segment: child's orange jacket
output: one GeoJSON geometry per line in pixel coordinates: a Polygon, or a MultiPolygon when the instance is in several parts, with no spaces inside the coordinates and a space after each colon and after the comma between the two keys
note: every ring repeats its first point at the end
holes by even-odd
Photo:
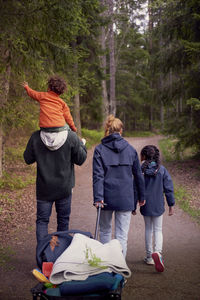
{"type": "Polygon", "coordinates": [[[76,128],[68,106],[56,93],[52,91],[44,92],[38,92],[32,89],[27,85],[24,87],[26,90],[28,95],[40,103],[40,113],[39,126],[44,128],[55,127],[62,127],[67,123],[73,131],[77,132],[77,128],[76,128]]]}

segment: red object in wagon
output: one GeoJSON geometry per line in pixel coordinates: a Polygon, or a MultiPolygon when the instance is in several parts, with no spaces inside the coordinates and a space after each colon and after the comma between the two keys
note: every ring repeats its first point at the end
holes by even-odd
{"type": "Polygon", "coordinates": [[[42,267],[42,272],[48,279],[50,277],[52,270],[53,266],[53,262],[43,262],[42,267]]]}

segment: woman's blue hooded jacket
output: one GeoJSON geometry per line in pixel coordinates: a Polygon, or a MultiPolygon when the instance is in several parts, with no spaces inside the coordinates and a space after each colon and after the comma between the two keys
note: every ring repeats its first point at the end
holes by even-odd
{"type": "MultiPolygon", "coordinates": [[[[140,211],[142,215],[147,216],[159,216],[163,214],[165,210],[164,206],[165,204],[164,195],[165,195],[167,202],[168,206],[173,206],[175,203],[174,195],[173,184],[171,177],[166,168],[162,165],[159,166],[159,168],[155,162],[151,162],[144,171],[145,185],[145,197],[146,203],[144,206],[140,207],[140,211]]],[[[142,168],[143,170],[143,165],[142,168]]]]}
{"type": "Polygon", "coordinates": [[[103,200],[107,205],[105,209],[110,210],[131,211],[136,209],[136,199],[134,199],[134,186],[137,186],[139,200],[144,200],[144,177],[142,173],[137,153],[135,149],[118,133],[114,133],[102,139],[100,144],[94,149],[93,164],[93,190],[94,202],[99,202],[103,200]]]}

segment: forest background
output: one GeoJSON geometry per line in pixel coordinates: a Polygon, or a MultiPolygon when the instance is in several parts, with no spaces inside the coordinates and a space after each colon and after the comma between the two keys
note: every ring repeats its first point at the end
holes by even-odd
{"type": "Polygon", "coordinates": [[[61,75],[67,82],[69,91],[61,97],[70,107],[79,134],[87,137],[89,142],[90,135],[97,135],[98,143],[102,134],[102,130],[105,119],[111,112],[123,121],[125,128],[125,135],[132,135],[140,131],[159,133],[170,136],[175,143],[174,153],[180,157],[183,152],[190,149],[197,159],[200,151],[200,2],[196,0],[136,0],[44,0],[26,0],[22,1],[14,0],[0,0],[0,140],[0,188],[25,185],[25,180],[15,176],[12,171],[12,167],[8,173],[7,164],[15,164],[16,157],[22,158],[23,151],[28,138],[33,131],[39,128],[38,123],[39,108],[38,103],[28,97],[19,83],[26,80],[33,89],[43,91],[47,90],[47,79],[54,74],[61,75]]]}
{"type": "MultiPolygon", "coordinates": [[[[1,299],[15,299],[26,292],[30,299],[30,288],[35,283],[29,274],[34,262],[33,255],[35,247],[35,191],[36,165],[27,166],[24,162],[23,153],[27,142],[33,131],[39,129],[39,106],[37,102],[29,98],[20,83],[27,80],[31,88],[40,91],[46,91],[49,76],[56,74],[64,78],[68,85],[68,92],[61,97],[70,107],[79,135],[86,138],[88,148],[98,143],[103,136],[103,124],[108,114],[112,113],[123,120],[125,129],[124,133],[125,137],[139,136],[150,135],[144,142],[153,143],[158,140],[164,162],[172,177],[174,183],[176,203],[195,220],[194,224],[175,208],[175,217],[169,227],[169,238],[167,263],[168,275],[154,281],[157,276],[151,276],[142,264],[134,265],[135,276],[126,288],[127,295],[131,291],[140,296],[147,292],[155,300],[155,285],[159,297],[165,291],[168,296],[174,299],[194,299],[198,288],[198,257],[199,245],[198,241],[200,218],[200,163],[200,0],[72,0],[0,0],[0,241],[0,275],[4,283],[0,289],[0,294],[5,291],[6,296],[1,299]],[[163,136],[168,138],[160,140],[163,136]]],[[[89,149],[87,162],[81,168],[77,167],[77,187],[73,205],[79,207],[80,196],[88,201],[87,205],[92,207],[90,177],[93,149],[89,149]]],[[[78,229],[79,220],[81,225],[88,225],[83,214],[81,220],[79,208],[77,210],[78,218],[73,218],[78,229]]],[[[137,239],[133,234],[133,241],[138,251],[142,251],[136,243],[137,239]]],[[[137,231],[134,224],[133,230],[141,235],[140,224],[137,231]]],[[[133,146],[138,141],[134,137],[133,146]]]]}

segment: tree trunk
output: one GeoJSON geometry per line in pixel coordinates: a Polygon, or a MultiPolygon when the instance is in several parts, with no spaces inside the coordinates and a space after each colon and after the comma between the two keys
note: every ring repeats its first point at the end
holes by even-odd
{"type": "Polygon", "coordinates": [[[164,127],[164,107],[162,99],[160,102],[160,116],[161,128],[163,131],[164,127]]]}
{"type": "MultiPolygon", "coordinates": [[[[3,58],[5,66],[5,72],[0,74],[0,109],[3,109],[4,105],[5,106],[8,99],[8,98],[10,83],[11,68],[9,60],[10,55],[10,51],[8,50],[7,50],[3,53],[2,54],[3,51],[0,53],[2,58],[3,58]]],[[[3,174],[4,156],[4,143],[3,124],[3,119],[1,119],[0,122],[0,176],[1,178],[3,174]]]]}
{"type": "Polygon", "coordinates": [[[80,112],[80,100],[79,93],[77,93],[74,98],[74,120],[77,128],[77,132],[80,137],[81,135],[81,127],[80,112]]]}
{"type": "Polygon", "coordinates": [[[3,159],[4,155],[3,144],[3,132],[1,124],[0,127],[0,178],[2,177],[3,173],[3,159]]]}
{"type": "Polygon", "coordinates": [[[77,127],[77,133],[80,137],[81,135],[81,127],[80,110],[80,101],[79,90],[79,86],[78,81],[79,83],[78,74],[78,63],[75,63],[74,66],[74,72],[76,84],[77,93],[74,98],[74,109],[73,113],[75,126],[77,127]]]}
{"type": "MultiPolygon", "coordinates": [[[[150,60],[151,58],[153,46],[152,39],[153,24],[152,13],[151,5],[152,3],[152,0],[149,0],[148,3],[148,8],[149,20],[148,24],[149,30],[149,48],[150,60]]],[[[153,81],[153,77],[151,73],[150,76],[150,86],[151,92],[150,99],[149,116],[149,131],[152,131],[152,127],[153,111],[153,96],[154,98],[153,91],[153,85],[154,87],[153,81]]],[[[151,69],[151,62],[150,64],[150,71],[151,69]]]]}
{"type": "MultiPolygon", "coordinates": [[[[163,39],[162,32],[160,32],[160,37],[159,46],[161,54],[160,72],[159,81],[159,89],[160,107],[160,114],[161,130],[165,129],[164,128],[164,104],[163,100],[164,84],[164,73],[163,69],[164,59],[162,52],[163,46],[163,39]]],[[[170,91],[171,89],[171,84],[172,70],[170,70],[170,91]]],[[[161,19],[162,10],[160,8],[159,13],[160,17],[159,18],[161,19]]]]}
{"type": "Polygon", "coordinates": [[[162,70],[162,66],[160,72],[161,72],[160,77],[159,86],[158,90],[161,92],[159,92],[160,102],[159,100],[160,104],[160,116],[161,128],[163,131],[164,127],[164,105],[162,97],[164,86],[164,82],[162,70]]]}
{"type": "Polygon", "coordinates": [[[152,131],[153,125],[152,126],[153,120],[153,107],[152,103],[150,103],[149,114],[149,127],[148,125],[149,129],[148,127],[149,131],[152,131]]]}
{"type": "MultiPolygon", "coordinates": [[[[106,79],[106,65],[107,67],[106,58],[106,52],[105,54],[106,48],[106,38],[105,27],[103,26],[102,25],[100,39],[101,49],[103,53],[100,57],[100,62],[104,79],[103,78],[101,82],[102,90],[102,113],[103,125],[105,121],[109,113],[109,108],[108,97],[106,79]]],[[[105,0],[101,0],[101,4],[104,5],[105,5],[105,0]]],[[[103,12],[102,15],[103,18],[105,16],[105,12],[103,12]]]]}
{"type": "Polygon", "coordinates": [[[80,103],[79,86],[79,69],[78,62],[77,51],[76,47],[77,47],[75,40],[72,44],[73,52],[75,61],[74,64],[74,87],[77,91],[77,92],[74,98],[73,116],[75,125],[77,128],[77,133],[80,137],[81,135],[81,126],[80,109],[80,103]]]}
{"type": "Polygon", "coordinates": [[[108,41],[109,47],[109,51],[110,65],[109,69],[110,75],[110,110],[109,112],[115,116],[116,112],[116,105],[115,86],[115,75],[116,71],[115,60],[115,55],[114,38],[113,21],[114,5],[113,0],[108,0],[109,8],[109,15],[111,19],[111,21],[109,25],[109,43],[108,41]]]}
{"type": "MultiPolygon", "coordinates": [[[[183,111],[183,106],[184,92],[184,85],[182,75],[180,79],[181,81],[181,92],[179,101],[180,113],[184,112],[183,111]]],[[[181,60],[181,74],[184,74],[183,64],[181,60]]]]}

